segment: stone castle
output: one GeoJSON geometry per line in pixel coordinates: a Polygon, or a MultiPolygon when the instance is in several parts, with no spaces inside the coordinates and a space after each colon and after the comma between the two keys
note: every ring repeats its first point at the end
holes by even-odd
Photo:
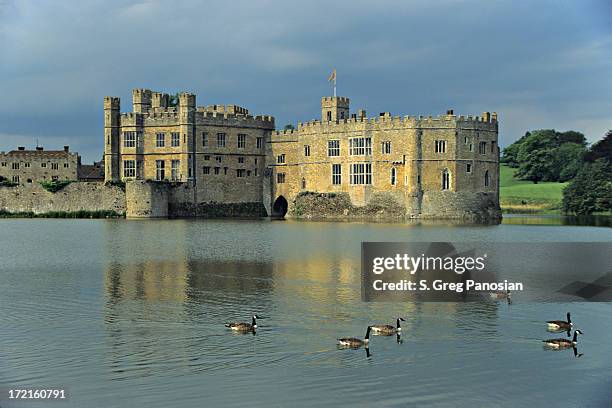
{"type": "Polygon", "coordinates": [[[233,105],[196,106],[196,95],[188,93],[180,93],[177,106],[170,106],[170,95],[137,88],[133,93],[132,112],[121,113],[119,97],[104,97],[104,161],[106,182],[126,182],[126,212],[129,217],[179,217],[198,216],[349,217],[373,216],[423,218],[499,218],[499,158],[497,114],[486,112],[479,116],[456,116],[451,109],[444,115],[433,117],[400,117],[386,112],[369,119],[363,109],[351,114],[349,99],[345,97],[323,97],[321,103],[321,119],[299,124],[295,130],[276,131],[274,117],[266,115],[252,116],[246,108],[233,105]]]}

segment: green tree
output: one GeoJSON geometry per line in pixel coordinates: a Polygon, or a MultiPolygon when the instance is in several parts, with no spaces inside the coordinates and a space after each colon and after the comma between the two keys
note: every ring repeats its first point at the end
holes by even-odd
{"type": "Polygon", "coordinates": [[[572,181],[563,191],[563,210],[568,213],[572,213],[580,215],[587,215],[597,212],[604,212],[612,210],[612,168],[609,159],[600,158],[592,162],[586,162],[575,178],[572,181]]]}
{"type": "Polygon", "coordinates": [[[179,104],[179,94],[178,92],[172,95],[169,95],[168,106],[171,107],[177,107],[179,104]]]}
{"type": "Polygon", "coordinates": [[[286,124],[283,129],[286,130],[295,130],[295,128],[293,124],[286,124]]]}
{"type": "Polygon", "coordinates": [[[608,161],[612,161],[612,129],[606,133],[603,139],[593,144],[589,150],[585,155],[584,159],[589,162],[593,162],[598,159],[602,158],[608,161]]]}
{"type": "Polygon", "coordinates": [[[568,142],[560,145],[559,147],[555,149],[554,156],[555,163],[554,168],[557,177],[557,181],[562,182],[568,181],[574,178],[582,167],[584,162],[583,159],[586,149],[584,145],[572,142],[568,142]]]}

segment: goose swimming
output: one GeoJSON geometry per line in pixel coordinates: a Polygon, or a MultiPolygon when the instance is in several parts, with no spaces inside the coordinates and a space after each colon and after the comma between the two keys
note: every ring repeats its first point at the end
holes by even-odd
{"type": "Polygon", "coordinates": [[[364,345],[368,345],[369,341],[369,337],[372,327],[368,325],[367,329],[366,334],[363,340],[356,338],[351,337],[349,338],[341,338],[337,339],[339,345],[341,346],[345,346],[353,348],[358,348],[364,345]]]}
{"type": "Polygon", "coordinates": [[[545,346],[556,349],[573,347],[574,349],[577,344],[577,334],[583,334],[579,329],[574,332],[573,340],[569,340],[564,338],[560,338],[544,340],[545,346]]]}
{"type": "Polygon", "coordinates": [[[552,330],[569,330],[572,328],[573,324],[570,317],[570,313],[568,311],[567,316],[567,321],[558,320],[548,321],[547,324],[549,329],[552,330]]]}
{"type": "Polygon", "coordinates": [[[383,335],[392,335],[398,333],[402,330],[401,327],[400,323],[401,321],[405,321],[405,319],[400,317],[401,318],[397,318],[396,324],[397,326],[395,327],[391,325],[375,325],[371,326],[372,331],[374,334],[383,335]]]}
{"type": "Polygon", "coordinates": [[[253,331],[257,328],[257,324],[256,319],[259,318],[257,315],[253,315],[252,318],[252,323],[242,322],[236,322],[226,323],[225,326],[226,327],[236,331],[253,331]]]}

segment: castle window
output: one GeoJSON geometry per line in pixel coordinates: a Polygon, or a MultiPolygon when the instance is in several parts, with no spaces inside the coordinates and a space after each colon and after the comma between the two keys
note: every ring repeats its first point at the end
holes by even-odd
{"type": "Polygon", "coordinates": [[[310,157],[310,145],[304,145],[304,156],[308,157],[309,155],[310,157]]]}
{"type": "MultiPolygon", "coordinates": [[[[69,163],[64,163],[64,168],[69,168],[69,163]]],[[[28,162],[26,167],[29,167],[29,163],[28,162]]]]}
{"type": "Polygon", "coordinates": [[[486,154],[486,146],[487,142],[485,141],[483,141],[479,143],[479,153],[482,154],[486,154]]]}
{"type": "Polygon", "coordinates": [[[304,178],[302,178],[302,187],[300,188],[305,189],[306,189],[306,179],[304,178]]]}
{"type": "Polygon", "coordinates": [[[156,180],[160,181],[165,179],[165,161],[163,160],[156,160],[156,180]]]}
{"type": "Polygon", "coordinates": [[[208,147],[209,145],[208,137],[208,133],[206,132],[202,132],[202,143],[203,147],[208,147]]]}
{"type": "Polygon", "coordinates": [[[469,146],[469,151],[472,152],[473,152],[473,144],[470,143],[469,146]]]}
{"type": "Polygon", "coordinates": [[[251,173],[251,171],[249,170],[247,170],[247,177],[250,177],[251,173]]]}
{"type": "Polygon", "coordinates": [[[54,170],[58,170],[59,168],[59,164],[57,163],[51,163],[51,169],[54,170]]]}
{"type": "Polygon", "coordinates": [[[31,183],[34,181],[31,179],[27,179],[27,183],[31,183]]]}
{"type": "Polygon", "coordinates": [[[364,155],[368,156],[372,154],[371,143],[371,137],[359,137],[355,138],[349,138],[349,155],[364,155]]]}
{"type": "Polygon", "coordinates": [[[180,134],[177,132],[172,132],[171,135],[171,145],[172,147],[176,147],[180,146],[180,134]]]}
{"type": "Polygon", "coordinates": [[[207,175],[210,174],[210,168],[209,166],[205,166],[204,168],[203,166],[203,174],[207,175]]]}
{"type": "Polygon", "coordinates": [[[12,182],[15,183],[19,183],[20,181],[20,176],[16,175],[12,176],[12,182]]]}
{"type": "Polygon", "coordinates": [[[219,175],[220,173],[220,167],[215,167],[214,169],[214,173],[215,175],[219,175]]]}
{"type": "Polygon", "coordinates": [[[496,143],[497,142],[493,141],[491,143],[491,153],[496,153],[495,148],[496,143]]]}
{"type": "Polygon", "coordinates": [[[444,169],[442,173],[442,190],[450,190],[450,173],[448,169],[444,169]]]}
{"type": "Polygon", "coordinates": [[[6,167],[7,165],[7,163],[6,162],[2,162],[1,165],[2,167],[6,167]]]}
{"type": "Polygon", "coordinates": [[[258,170],[256,167],[254,170],[254,176],[258,176],[258,170]]]}
{"type": "Polygon", "coordinates": [[[165,133],[157,133],[156,136],[156,147],[164,147],[165,145],[165,133]]]}
{"type": "MultiPolygon", "coordinates": [[[[25,168],[30,168],[30,164],[29,162],[25,162],[24,165],[25,168]]],[[[65,166],[66,168],[66,165],[65,166]]]]}
{"type": "Polygon", "coordinates": [[[215,159],[217,163],[221,163],[222,161],[222,157],[220,156],[215,156],[215,159]]]}
{"type": "Polygon", "coordinates": [[[395,185],[396,183],[396,168],[392,168],[391,171],[391,185],[395,185]]]}
{"type": "Polygon", "coordinates": [[[244,164],[245,158],[243,156],[239,156],[241,157],[238,157],[238,163],[243,164],[244,164]]]}
{"type": "Polygon", "coordinates": [[[340,141],[338,140],[329,140],[328,143],[328,156],[331,157],[335,157],[340,156],[340,141]]]}
{"type": "Polygon", "coordinates": [[[180,160],[172,160],[171,163],[171,180],[176,181],[180,180],[180,160]]]}
{"type": "Polygon", "coordinates": [[[327,120],[330,121],[332,120],[332,113],[331,111],[327,111],[327,120]]]}
{"type": "Polygon", "coordinates": [[[246,175],[246,170],[244,169],[237,169],[236,172],[236,177],[241,178],[245,177],[246,175]]]}
{"type": "Polygon", "coordinates": [[[466,171],[467,173],[471,173],[472,171],[472,165],[471,163],[467,163],[466,166],[466,171]]]}
{"type": "Polygon", "coordinates": [[[391,141],[385,141],[383,142],[382,143],[382,154],[391,154],[391,141]]]}
{"type": "Polygon", "coordinates": [[[224,167],[224,175],[227,175],[228,169],[228,167],[224,167]]]}
{"type": "Polygon", "coordinates": [[[124,160],[123,163],[123,176],[126,177],[135,177],[136,175],[136,168],[135,161],[133,160],[124,160]]]}
{"type": "Polygon", "coordinates": [[[15,170],[19,170],[20,168],[20,164],[19,162],[16,162],[12,163],[12,169],[15,170]]]}
{"type": "Polygon", "coordinates": [[[421,185],[419,184],[421,184],[421,177],[419,174],[417,177],[417,184],[421,185]]]}
{"type": "Polygon", "coordinates": [[[55,175],[53,177],[52,175],[52,180],[55,181],[59,180],[59,176],[55,175]]]}
{"type": "Polygon", "coordinates": [[[243,149],[246,148],[246,139],[247,135],[245,134],[238,134],[237,144],[239,149],[243,149]]]}
{"type": "Polygon", "coordinates": [[[282,154],[277,156],[277,163],[280,164],[284,164],[286,161],[285,154],[282,154]]]}
{"type": "Polygon", "coordinates": [[[489,173],[488,169],[485,173],[484,178],[484,183],[485,187],[488,187],[490,183],[489,173]]]}
{"type": "Polygon", "coordinates": [[[332,164],[332,184],[335,185],[341,185],[342,179],[342,171],[341,164],[332,164]]]}
{"type": "Polygon", "coordinates": [[[254,164],[257,165],[258,164],[258,160],[256,157],[254,160],[254,164]]]}
{"type": "Polygon", "coordinates": [[[371,163],[353,163],[350,166],[351,171],[350,174],[351,185],[372,185],[372,167],[371,163]]]}
{"type": "Polygon", "coordinates": [[[446,153],[446,144],[447,146],[446,140],[436,140],[435,143],[435,153],[446,153]]]}
{"type": "Polygon", "coordinates": [[[124,140],[123,146],[127,148],[136,146],[136,132],[131,131],[129,132],[123,132],[123,142],[124,140]]]}
{"type": "Polygon", "coordinates": [[[256,148],[258,149],[262,149],[263,147],[263,137],[257,137],[256,140],[256,148]]]}
{"type": "Polygon", "coordinates": [[[205,161],[209,161],[210,159],[210,155],[204,155],[204,159],[205,161]]]}
{"type": "Polygon", "coordinates": [[[282,184],[285,183],[285,173],[277,173],[277,182],[278,184],[282,184]]]}
{"type": "Polygon", "coordinates": [[[224,133],[217,133],[217,147],[226,147],[226,134],[224,133]]]}
{"type": "Polygon", "coordinates": [[[468,144],[468,137],[466,137],[468,136],[464,137],[464,144],[468,144]]]}
{"type": "Polygon", "coordinates": [[[45,162],[41,163],[41,167],[44,168],[48,167],[47,166],[47,164],[48,163],[45,162]]]}

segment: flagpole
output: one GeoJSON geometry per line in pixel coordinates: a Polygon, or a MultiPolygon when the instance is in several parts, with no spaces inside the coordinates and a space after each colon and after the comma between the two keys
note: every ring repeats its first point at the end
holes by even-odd
{"type": "Polygon", "coordinates": [[[333,95],[334,97],[338,96],[336,94],[336,75],[334,75],[334,82],[333,95]]]}

